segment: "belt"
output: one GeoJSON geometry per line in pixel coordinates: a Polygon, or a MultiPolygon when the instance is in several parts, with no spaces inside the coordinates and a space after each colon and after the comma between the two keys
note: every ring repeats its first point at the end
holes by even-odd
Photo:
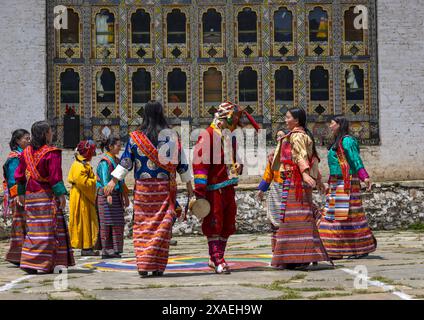
{"type": "Polygon", "coordinates": [[[234,178],[230,179],[220,183],[208,185],[206,188],[208,191],[217,190],[225,187],[230,185],[234,185],[238,184],[238,178],[234,178]]]}

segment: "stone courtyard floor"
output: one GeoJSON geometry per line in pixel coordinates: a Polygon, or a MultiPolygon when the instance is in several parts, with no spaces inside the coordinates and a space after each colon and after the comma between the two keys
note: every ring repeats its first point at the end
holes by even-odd
{"type": "Polygon", "coordinates": [[[67,273],[44,275],[28,275],[19,269],[5,262],[3,258],[8,246],[7,241],[0,241],[0,299],[175,299],[232,299],[358,299],[376,300],[424,299],[424,233],[412,231],[395,231],[391,232],[374,232],[378,242],[378,249],[367,258],[359,260],[335,260],[335,270],[326,263],[321,263],[317,266],[312,266],[306,271],[275,270],[269,267],[270,257],[270,235],[235,235],[229,239],[227,259],[233,270],[232,275],[216,275],[206,268],[207,245],[204,237],[175,237],[179,245],[171,247],[169,265],[164,277],[158,278],[140,278],[135,268],[131,240],[126,240],[124,253],[122,259],[103,260],[99,257],[81,257],[79,251],[75,251],[76,266],[69,269],[67,273]],[[367,278],[357,276],[366,272],[367,278]]]}

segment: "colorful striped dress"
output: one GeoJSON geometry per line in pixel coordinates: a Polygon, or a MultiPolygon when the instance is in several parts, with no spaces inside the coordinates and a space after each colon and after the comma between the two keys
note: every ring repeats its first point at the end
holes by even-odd
{"type": "Polygon", "coordinates": [[[104,194],[103,188],[109,183],[112,178],[111,174],[119,162],[119,159],[115,158],[112,154],[106,153],[99,163],[97,169],[97,208],[99,215],[100,236],[102,248],[104,254],[123,253],[124,231],[125,222],[124,215],[125,212],[123,198],[124,186],[124,182],[119,182],[112,193],[112,203],[111,205],[107,203],[107,198],[104,194]]]}
{"type": "Polygon", "coordinates": [[[14,178],[15,171],[19,165],[20,157],[23,151],[19,146],[18,149],[10,153],[3,167],[4,183],[3,182],[4,192],[4,219],[10,214],[12,214],[12,220],[9,249],[6,255],[5,260],[19,266],[21,255],[22,247],[25,237],[26,231],[25,212],[23,207],[13,202],[12,201],[18,196],[16,182],[14,178]]]}
{"type": "Polygon", "coordinates": [[[137,266],[139,272],[151,272],[156,271],[163,272],[167,266],[169,251],[169,243],[171,236],[173,221],[175,217],[176,191],[176,172],[178,172],[183,182],[191,180],[188,164],[183,153],[180,148],[170,148],[178,151],[178,159],[172,158],[172,163],[165,164],[160,161],[158,150],[165,144],[172,144],[168,139],[159,142],[156,147],[142,131],[135,131],[130,134],[130,138],[121,157],[120,162],[111,175],[122,182],[130,170],[134,169],[134,174],[136,182],[134,194],[134,213],[133,240],[137,266]]]}
{"type": "Polygon", "coordinates": [[[271,224],[272,231],[271,242],[272,248],[272,252],[274,252],[276,241],[277,230],[278,230],[280,224],[281,214],[281,199],[283,191],[283,186],[279,171],[273,171],[271,168],[272,164],[272,160],[274,156],[274,152],[269,155],[267,165],[261,181],[257,189],[264,192],[268,191],[267,200],[267,216],[271,224]]]}
{"type": "Polygon", "coordinates": [[[319,232],[328,253],[331,257],[356,256],[370,253],[376,250],[376,241],[368,224],[361,200],[361,191],[360,180],[364,181],[368,176],[359,153],[359,145],[355,138],[346,135],[335,151],[332,147],[328,152],[328,162],[330,171],[329,184],[329,192],[326,197],[326,204],[322,214],[319,226],[319,232]]]}
{"type": "Polygon", "coordinates": [[[27,229],[21,255],[20,267],[37,270],[47,273],[52,273],[57,265],[66,267],[75,265],[67,227],[63,212],[59,207],[58,197],[67,193],[62,178],[61,163],[62,159],[61,150],[46,145],[35,151],[30,145],[24,151],[15,175],[19,195],[25,195],[25,210],[27,229]]]}
{"type": "Polygon", "coordinates": [[[319,175],[318,166],[318,159],[313,155],[312,146],[312,141],[302,128],[296,128],[282,138],[278,143],[272,166],[272,170],[280,170],[283,183],[283,192],[281,198],[281,212],[280,225],[276,235],[276,241],[271,264],[275,268],[284,268],[292,264],[303,264],[321,261],[331,261],[327,254],[320,238],[313,213],[312,192],[312,188],[302,181],[301,173],[309,168],[311,177],[317,179],[319,175]]]}

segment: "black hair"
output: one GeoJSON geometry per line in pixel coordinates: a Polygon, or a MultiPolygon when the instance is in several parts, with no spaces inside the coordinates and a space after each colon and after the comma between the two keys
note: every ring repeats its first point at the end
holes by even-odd
{"type": "Polygon", "coordinates": [[[333,149],[333,150],[337,150],[337,148],[344,136],[349,135],[349,122],[346,117],[345,117],[341,115],[337,115],[330,119],[334,121],[340,126],[334,141],[328,146],[328,150],[333,149]]]}
{"type": "Polygon", "coordinates": [[[169,126],[163,112],[163,107],[161,103],[155,100],[151,100],[145,105],[144,110],[144,114],[143,121],[140,127],[140,129],[149,139],[154,145],[158,145],[158,136],[160,131],[164,129],[169,129],[169,126]]]}
{"type": "Polygon", "coordinates": [[[23,129],[18,129],[14,131],[13,131],[11,139],[9,144],[10,148],[12,151],[16,151],[17,150],[19,146],[18,141],[24,137],[25,135],[29,135],[30,134],[27,130],[23,129]]]}
{"type": "Polygon", "coordinates": [[[304,109],[295,107],[288,110],[293,117],[294,119],[298,120],[298,122],[299,126],[303,127],[307,135],[311,138],[312,142],[313,146],[312,144],[313,154],[317,157],[318,157],[318,153],[317,152],[314,138],[312,133],[307,127],[307,117],[306,113],[304,109]]]}
{"type": "Polygon", "coordinates": [[[46,121],[38,121],[33,124],[31,128],[31,146],[36,150],[47,144],[47,134],[51,128],[49,123],[46,121]]]}
{"type": "Polygon", "coordinates": [[[107,138],[102,139],[101,143],[100,144],[100,149],[101,149],[103,153],[106,148],[106,151],[110,151],[110,147],[115,145],[118,141],[121,141],[120,137],[116,136],[113,136],[111,135],[107,138]]]}

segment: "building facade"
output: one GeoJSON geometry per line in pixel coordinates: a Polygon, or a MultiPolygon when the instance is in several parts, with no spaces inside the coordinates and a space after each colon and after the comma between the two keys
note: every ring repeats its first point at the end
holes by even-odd
{"type": "Polygon", "coordinates": [[[80,136],[97,139],[112,132],[124,137],[142,121],[144,103],[151,99],[163,101],[169,122],[176,126],[184,119],[194,127],[209,124],[219,102],[230,100],[243,106],[268,130],[270,138],[281,127],[284,115],[288,108],[298,105],[308,111],[310,127],[320,141],[325,142],[328,137],[327,121],[333,114],[346,114],[352,122],[353,131],[363,144],[374,145],[379,144],[375,1],[308,1],[219,0],[141,1],[82,1],[48,1],[47,15],[48,81],[48,116],[57,130],[57,143],[63,144],[65,116],[74,113],[80,118],[80,136]],[[68,19],[68,29],[54,30],[55,9],[59,5],[65,6],[68,19]],[[358,16],[359,29],[353,25],[358,16]]]}
{"type": "Polygon", "coordinates": [[[223,100],[233,101],[245,107],[268,131],[269,141],[282,124],[285,111],[292,106],[301,106],[308,111],[310,126],[321,146],[328,141],[327,121],[332,114],[345,114],[352,122],[352,131],[360,140],[365,161],[371,174],[378,180],[424,179],[423,160],[423,102],[424,61],[417,58],[424,55],[423,36],[423,10],[419,0],[339,0],[257,1],[221,0],[209,1],[193,0],[163,1],[145,0],[65,0],[61,1],[25,0],[1,0],[0,25],[5,32],[0,34],[0,83],[1,89],[0,110],[4,125],[1,130],[1,155],[4,159],[11,130],[20,126],[28,128],[32,122],[46,118],[54,125],[56,143],[64,147],[66,134],[77,132],[77,138],[92,137],[96,140],[111,133],[125,135],[140,124],[144,105],[150,98],[163,101],[169,121],[177,127],[183,119],[189,121],[193,128],[205,126],[210,122],[215,107],[223,100]],[[54,8],[60,5],[67,7],[68,30],[54,29],[55,15],[54,8]]]}

